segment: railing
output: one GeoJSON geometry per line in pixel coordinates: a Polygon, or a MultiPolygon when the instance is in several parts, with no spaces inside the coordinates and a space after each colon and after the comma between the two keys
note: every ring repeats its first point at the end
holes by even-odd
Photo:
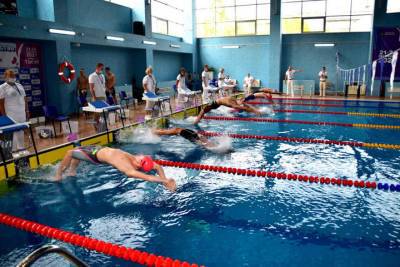
{"type": "Polygon", "coordinates": [[[61,256],[76,266],[81,267],[88,267],[88,265],[72,254],[72,253],[65,249],[59,246],[53,245],[46,245],[31,253],[18,264],[17,267],[29,267],[39,259],[46,255],[51,254],[57,254],[61,256]]]}

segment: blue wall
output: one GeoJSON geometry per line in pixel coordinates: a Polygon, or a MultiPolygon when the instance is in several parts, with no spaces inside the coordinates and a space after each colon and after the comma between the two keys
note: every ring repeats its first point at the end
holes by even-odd
{"type": "Polygon", "coordinates": [[[281,78],[283,81],[285,72],[289,64],[304,71],[296,74],[296,79],[303,80],[315,80],[316,84],[316,89],[318,92],[318,81],[319,83],[318,73],[323,65],[327,67],[330,82],[336,83],[336,53],[339,53],[340,66],[345,69],[357,67],[368,63],[369,43],[370,33],[336,33],[334,34],[314,34],[292,35],[283,35],[282,48],[282,71],[281,78]],[[320,42],[335,43],[335,47],[315,47],[314,44],[320,42]]]}
{"type": "Polygon", "coordinates": [[[225,73],[231,76],[231,78],[236,79],[241,85],[245,76],[249,72],[257,79],[261,80],[262,84],[266,85],[271,81],[268,75],[269,71],[272,66],[269,62],[270,56],[269,52],[270,46],[270,38],[267,36],[255,36],[251,37],[243,37],[211,38],[198,39],[199,72],[203,69],[202,65],[207,64],[215,69],[214,76],[218,75],[218,71],[222,66],[225,70],[225,73]],[[240,49],[225,49],[221,47],[225,45],[239,45],[240,49]]]}
{"type": "Polygon", "coordinates": [[[188,67],[192,66],[191,65],[190,57],[185,56],[185,54],[179,53],[175,53],[159,51],[154,51],[154,73],[156,77],[159,82],[166,81],[170,81],[175,80],[178,74],[181,67],[184,67],[190,71],[192,69],[188,67]]]}

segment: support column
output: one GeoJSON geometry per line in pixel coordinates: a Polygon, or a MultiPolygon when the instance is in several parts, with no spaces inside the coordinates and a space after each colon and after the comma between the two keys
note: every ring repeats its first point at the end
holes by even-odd
{"type": "Polygon", "coordinates": [[[150,0],[145,0],[145,36],[148,38],[152,38],[152,17],[150,0]]]}
{"type": "Polygon", "coordinates": [[[153,49],[149,48],[146,48],[146,64],[147,68],[149,66],[153,66],[154,69],[154,53],[153,49]]]}
{"type": "Polygon", "coordinates": [[[270,17],[270,38],[271,42],[270,47],[270,62],[271,66],[269,72],[270,82],[268,86],[274,89],[278,89],[282,92],[282,76],[281,72],[282,48],[281,20],[280,10],[281,6],[281,0],[271,0],[270,17]]]}

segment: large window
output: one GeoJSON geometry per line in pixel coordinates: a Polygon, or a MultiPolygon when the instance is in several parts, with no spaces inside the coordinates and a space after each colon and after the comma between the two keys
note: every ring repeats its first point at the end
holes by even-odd
{"type": "Polygon", "coordinates": [[[234,36],[257,35],[270,35],[270,0],[196,0],[196,15],[197,37],[213,37],[234,36]]]}
{"type": "Polygon", "coordinates": [[[387,0],[387,13],[395,13],[400,12],[400,1],[398,0],[387,0]]]}
{"type": "Polygon", "coordinates": [[[152,22],[152,32],[179,37],[183,37],[184,35],[185,14],[184,9],[184,0],[151,0],[152,22]]]}
{"type": "MultiPolygon", "coordinates": [[[[372,16],[374,8],[374,0],[282,0],[281,8],[282,24],[282,30],[283,34],[296,33],[337,32],[369,32],[372,28],[372,16]]],[[[394,0],[400,2],[400,0],[394,0]]]]}

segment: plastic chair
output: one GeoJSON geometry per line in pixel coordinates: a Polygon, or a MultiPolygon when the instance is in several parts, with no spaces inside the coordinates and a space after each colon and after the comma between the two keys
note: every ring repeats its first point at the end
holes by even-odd
{"type": "Polygon", "coordinates": [[[129,102],[131,99],[134,104],[133,100],[135,99],[133,97],[129,97],[125,91],[121,91],[120,93],[119,91],[119,95],[121,103],[122,105],[122,101],[125,101],[126,108],[129,108],[129,102]]]}
{"type": "Polygon", "coordinates": [[[62,130],[62,122],[67,121],[69,128],[71,134],[72,132],[69,119],[69,117],[67,116],[59,115],[56,107],[55,106],[51,106],[45,105],[43,108],[45,119],[45,126],[47,122],[49,119],[52,123],[53,128],[55,137],[57,136],[56,133],[55,122],[59,122],[60,124],[60,133],[62,130]]]}
{"type": "Polygon", "coordinates": [[[88,105],[88,101],[87,101],[86,97],[82,96],[77,96],[77,101],[79,109],[79,111],[83,111],[84,114],[86,119],[88,117],[87,112],[84,111],[83,110],[82,108],[88,105]]]}

